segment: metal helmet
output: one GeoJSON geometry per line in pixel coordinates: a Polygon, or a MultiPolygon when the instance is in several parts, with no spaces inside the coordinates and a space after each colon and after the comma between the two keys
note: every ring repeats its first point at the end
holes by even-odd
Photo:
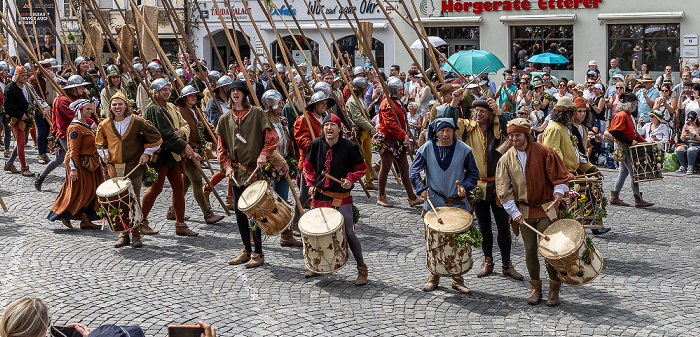
{"type": "Polygon", "coordinates": [[[110,65],[107,69],[108,74],[106,75],[109,77],[120,76],[121,74],[117,66],[113,65],[110,65]]]}
{"type": "Polygon", "coordinates": [[[51,65],[52,68],[60,68],[62,67],[57,60],[58,59],[52,58],[47,59],[47,60],[51,65]]]}
{"type": "Polygon", "coordinates": [[[181,91],[179,96],[176,100],[175,103],[176,103],[185,97],[189,95],[196,94],[199,96],[200,92],[195,88],[191,85],[186,85],[181,91]]]}
{"type": "Polygon", "coordinates": [[[241,72],[237,74],[236,79],[237,80],[245,81],[245,74],[244,76],[243,72],[241,72]]]}
{"type": "Polygon", "coordinates": [[[323,92],[327,95],[325,96],[331,97],[333,90],[331,86],[331,85],[326,82],[322,81],[315,83],[315,85],[313,85],[313,91],[315,92],[319,92],[319,91],[323,92]]]}
{"type": "Polygon", "coordinates": [[[80,56],[78,57],[74,60],[74,64],[77,69],[83,61],[87,61],[86,60],[84,57],[80,56]]]}
{"type": "Polygon", "coordinates": [[[256,74],[258,73],[258,69],[254,66],[252,65],[250,65],[246,67],[246,71],[251,71],[256,74]]]}
{"type": "Polygon", "coordinates": [[[357,77],[352,80],[352,86],[353,88],[357,88],[363,91],[367,88],[369,84],[366,78],[364,77],[357,77]]]}
{"type": "Polygon", "coordinates": [[[403,83],[399,78],[395,76],[391,76],[387,81],[386,83],[388,92],[388,96],[392,98],[397,98],[398,96],[398,92],[404,88],[403,83]]]}
{"type": "Polygon", "coordinates": [[[277,63],[276,65],[275,63],[275,67],[278,73],[282,73],[284,71],[284,67],[281,63],[277,63]]]}
{"type": "Polygon", "coordinates": [[[216,83],[216,88],[214,89],[217,89],[221,87],[226,87],[233,83],[233,80],[228,75],[224,75],[219,78],[216,83]]]}
{"type": "Polygon", "coordinates": [[[146,67],[148,71],[153,76],[158,69],[162,69],[162,67],[159,63],[155,62],[150,62],[146,67]]]}
{"type": "Polygon", "coordinates": [[[264,92],[261,99],[261,102],[265,110],[270,110],[274,107],[276,108],[278,106],[279,102],[283,100],[283,96],[277,91],[272,89],[264,92]]]}
{"type": "Polygon", "coordinates": [[[133,64],[134,71],[135,69],[136,71],[137,72],[141,72],[144,68],[143,64],[141,63],[135,63],[137,64],[133,64]]]}
{"type": "Polygon", "coordinates": [[[179,68],[175,70],[176,75],[180,77],[186,77],[186,73],[184,69],[183,68],[179,68]]]}
{"type": "Polygon", "coordinates": [[[315,93],[311,96],[310,102],[307,105],[306,110],[309,111],[313,110],[314,105],[319,102],[326,100],[328,101],[327,104],[327,108],[332,108],[335,104],[335,100],[327,95],[324,92],[320,91],[315,93]]]}
{"type": "Polygon", "coordinates": [[[167,79],[163,78],[159,78],[151,82],[150,89],[153,90],[159,91],[163,89],[165,87],[170,84],[167,79]]]}
{"type": "Polygon", "coordinates": [[[68,78],[66,82],[66,86],[62,89],[67,89],[74,88],[76,87],[89,85],[90,83],[85,81],[83,77],[79,75],[73,75],[68,78]]]}
{"type": "Polygon", "coordinates": [[[0,61],[0,72],[11,69],[8,63],[4,61],[0,61]]]}
{"type": "Polygon", "coordinates": [[[364,68],[361,66],[357,66],[353,68],[353,75],[356,76],[360,74],[365,74],[364,68]]]}
{"type": "Polygon", "coordinates": [[[23,66],[26,70],[30,70],[33,69],[32,65],[28,62],[23,65],[23,66]]]}
{"type": "Polygon", "coordinates": [[[207,79],[213,84],[215,84],[222,76],[220,72],[213,70],[211,71],[209,71],[207,75],[207,79]]]}

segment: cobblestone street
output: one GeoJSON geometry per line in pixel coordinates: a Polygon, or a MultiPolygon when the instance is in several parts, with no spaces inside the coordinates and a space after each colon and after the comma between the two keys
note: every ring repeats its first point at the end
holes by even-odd
{"type": "MultiPolygon", "coordinates": [[[[10,211],[0,215],[1,259],[0,266],[0,308],[23,295],[39,296],[48,303],[53,325],[81,322],[93,328],[110,323],[141,326],[148,336],[166,336],[168,324],[192,324],[201,319],[215,326],[221,336],[459,336],[470,334],[501,336],[609,335],[616,336],[700,336],[700,280],[697,275],[700,260],[700,247],[695,243],[700,236],[700,200],[697,196],[700,177],[667,173],[665,180],[639,185],[646,198],[657,204],[649,209],[609,206],[606,224],[613,228],[608,234],[591,237],[606,261],[602,274],[589,285],[562,288],[562,304],[556,307],[530,306],[524,301],[530,291],[528,281],[514,281],[500,275],[500,256],[495,246],[496,275],[478,279],[475,274],[484,258],[480,248],[473,251],[474,267],[465,277],[465,283],[473,292],[466,296],[450,288],[450,278],[443,278],[438,290],[428,293],[420,291],[429,274],[425,266],[425,242],[419,208],[409,208],[407,198],[391,176],[387,194],[395,208],[377,207],[374,192],[368,200],[357,185],[353,194],[363,217],[356,227],[369,269],[369,284],[359,288],[353,284],[357,271],[352,256],[344,270],[306,280],[301,248],[280,248],[279,237],[263,237],[266,264],[254,270],[226,264],[242,247],[234,217],[229,217],[215,225],[206,225],[191,193],[186,197],[190,228],[200,233],[198,237],[175,237],[174,221],[164,220],[171,192],[168,186],[158,200],[149,220],[161,234],[144,237],[144,248],[112,248],[117,235],[106,229],[102,231],[71,230],[45,219],[64,178],[63,167],[50,174],[41,193],[34,189],[31,178],[0,172],[0,193],[10,211]]],[[[522,238],[514,238],[513,261],[518,271],[526,276],[522,238]]],[[[604,170],[607,196],[617,174],[615,170],[604,170]]],[[[44,168],[36,162],[36,150],[28,150],[27,157],[33,172],[44,168]]],[[[626,202],[634,202],[628,180],[620,195],[626,202]]],[[[221,208],[211,196],[215,213],[224,214],[221,208]]]]}

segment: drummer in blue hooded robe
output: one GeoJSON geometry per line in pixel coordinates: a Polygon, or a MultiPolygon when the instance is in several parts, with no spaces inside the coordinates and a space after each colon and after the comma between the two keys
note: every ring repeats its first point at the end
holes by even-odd
{"type": "MultiPolygon", "coordinates": [[[[430,210],[429,198],[435,207],[445,206],[456,207],[471,211],[467,198],[467,194],[476,187],[479,176],[479,171],[470,147],[461,141],[455,138],[455,126],[452,118],[438,118],[429,125],[427,137],[427,142],[420,147],[409,170],[409,177],[415,189],[425,200],[423,214],[430,210]],[[421,172],[425,172],[425,182],[421,177],[421,172]]],[[[451,287],[463,293],[471,293],[470,289],[466,287],[462,276],[454,276],[451,287]]],[[[435,289],[439,282],[439,276],[432,273],[422,290],[427,292],[435,289]]]]}

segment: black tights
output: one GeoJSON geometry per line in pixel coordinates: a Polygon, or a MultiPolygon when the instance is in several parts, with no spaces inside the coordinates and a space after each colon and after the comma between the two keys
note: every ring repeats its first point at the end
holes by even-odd
{"type": "Polygon", "coordinates": [[[495,201],[482,201],[475,204],[475,214],[479,224],[479,228],[483,237],[482,249],[485,257],[489,257],[493,260],[493,235],[492,230],[491,211],[493,213],[497,229],[497,240],[502,259],[502,263],[505,268],[510,264],[511,246],[511,237],[508,222],[508,215],[504,208],[498,206],[495,201]]]}
{"type": "MultiPolygon", "coordinates": [[[[238,202],[239,198],[247,186],[240,187],[232,186],[235,209],[236,222],[247,254],[249,257],[253,250],[251,249],[248,216],[238,209],[238,202]]],[[[254,252],[263,256],[262,247],[261,230],[259,225],[253,232],[254,252]]]]}

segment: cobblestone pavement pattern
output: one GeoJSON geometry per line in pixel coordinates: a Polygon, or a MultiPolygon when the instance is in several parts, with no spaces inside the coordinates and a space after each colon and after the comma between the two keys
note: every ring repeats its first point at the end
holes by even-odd
{"type": "MultiPolygon", "coordinates": [[[[23,295],[35,295],[47,301],[53,322],[60,325],[78,321],[93,327],[109,323],[142,326],[149,336],[165,336],[168,324],[192,324],[200,319],[212,323],[222,336],[284,335],[317,336],[453,336],[475,333],[482,335],[578,335],[651,336],[700,335],[699,280],[700,248],[694,242],[700,235],[697,191],[700,179],[669,173],[664,181],[645,183],[640,188],[656,206],[648,209],[609,207],[607,222],[614,230],[592,239],[606,260],[602,275],[589,285],[562,288],[562,304],[556,307],[526,305],[529,284],[527,279],[518,283],[499,274],[481,279],[474,276],[484,257],[479,249],[474,249],[474,267],[465,277],[465,282],[473,294],[461,295],[449,287],[449,278],[443,278],[438,290],[427,294],[420,290],[427,278],[423,227],[419,208],[409,209],[405,194],[391,178],[387,195],[396,207],[388,209],[377,206],[374,199],[368,200],[357,186],[353,194],[363,216],[356,227],[369,269],[369,283],[361,288],[354,285],[356,270],[352,256],[346,268],[332,274],[306,280],[301,248],[280,248],[277,237],[264,238],[265,265],[252,270],[226,264],[242,247],[233,216],[216,225],[205,225],[190,192],[187,198],[187,214],[193,218],[188,222],[200,237],[175,237],[173,221],[164,220],[170,197],[168,192],[160,196],[149,220],[162,234],[145,237],[143,249],[112,247],[117,235],[107,231],[70,230],[45,218],[61,185],[65,171],[61,168],[51,174],[42,193],[34,190],[31,179],[4,172],[0,174],[0,192],[10,211],[0,215],[0,254],[0,308],[23,295]]],[[[514,238],[513,260],[518,270],[527,276],[521,238],[514,238]]],[[[33,170],[41,169],[33,149],[26,154],[33,170]]],[[[617,172],[606,170],[605,191],[611,188],[617,172]]],[[[627,181],[621,197],[632,203],[631,190],[627,181]]],[[[500,264],[498,249],[494,247],[496,266],[500,264]]],[[[215,212],[222,214],[221,206],[215,205],[215,212]]]]}

